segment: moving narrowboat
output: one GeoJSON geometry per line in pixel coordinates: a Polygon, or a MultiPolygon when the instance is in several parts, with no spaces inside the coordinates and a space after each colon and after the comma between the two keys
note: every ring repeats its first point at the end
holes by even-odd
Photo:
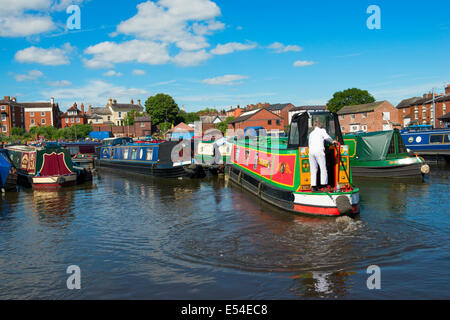
{"type": "Polygon", "coordinates": [[[202,167],[193,163],[192,152],[192,141],[189,140],[140,143],[133,143],[132,138],[113,138],[104,140],[96,163],[97,167],[106,167],[159,177],[175,178],[186,177],[195,178],[204,176],[204,172],[202,167]]]}
{"type": "Polygon", "coordinates": [[[0,149],[0,185],[2,192],[7,191],[17,190],[17,170],[9,158],[6,150],[0,149]]]}
{"type": "Polygon", "coordinates": [[[447,159],[450,159],[450,128],[436,129],[432,129],[432,126],[428,125],[413,125],[402,130],[401,133],[403,140],[407,149],[412,152],[424,156],[441,156],[447,159]]]}
{"type": "Polygon", "coordinates": [[[426,174],[428,174],[430,169],[423,158],[418,156],[410,156],[403,141],[399,129],[393,129],[395,130],[344,135],[344,142],[349,148],[349,155],[353,176],[391,178],[408,178],[421,177],[426,174]]]}
{"type": "Polygon", "coordinates": [[[23,186],[28,187],[32,187],[36,189],[55,189],[76,184],[77,180],[77,174],[74,170],[69,151],[60,147],[55,145],[39,147],[18,145],[19,146],[11,146],[7,147],[8,153],[10,159],[18,170],[18,183],[23,186]]]}
{"type": "Polygon", "coordinates": [[[344,145],[337,114],[328,112],[313,112],[294,115],[291,122],[289,134],[287,138],[264,136],[249,139],[244,136],[241,140],[238,136],[233,142],[231,164],[226,170],[230,180],[269,203],[290,212],[320,216],[327,216],[356,215],[360,212],[359,189],[352,184],[352,176],[349,164],[348,147],[344,145]],[[328,187],[318,191],[313,191],[311,184],[311,177],[309,159],[308,137],[313,128],[313,124],[316,120],[320,120],[331,137],[341,143],[337,146],[331,145],[325,145],[325,151],[329,181],[328,187]]]}

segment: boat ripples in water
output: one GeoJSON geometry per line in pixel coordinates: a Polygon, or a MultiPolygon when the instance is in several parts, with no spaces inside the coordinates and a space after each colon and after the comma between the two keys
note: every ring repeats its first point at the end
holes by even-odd
{"type": "Polygon", "coordinates": [[[357,182],[361,190],[361,216],[354,218],[319,218],[290,214],[269,205],[239,187],[219,178],[208,178],[201,180],[171,180],[123,174],[102,170],[92,184],[73,187],[53,192],[25,190],[4,195],[0,203],[0,298],[85,299],[250,299],[319,298],[448,298],[449,237],[448,207],[449,167],[433,167],[428,181],[397,182],[382,180],[362,180],[357,182]],[[76,292],[66,289],[66,267],[78,264],[82,271],[82,290],[76,292]],[[375,292],[366,288],[367,268],[371,265],[380,265],[382,272],[382,290],[375,292]]]}

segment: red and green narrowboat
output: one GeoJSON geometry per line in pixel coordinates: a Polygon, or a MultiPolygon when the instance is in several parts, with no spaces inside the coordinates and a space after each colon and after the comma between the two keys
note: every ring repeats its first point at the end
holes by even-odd
{"type": "Polygon", "coordinates": [[[252,138],[238,137],[234,140],[231,158],[231,165],[226,168],[230,180],[267,202],[285,210],[295,213],[322,216],[329,216],[356,215],[360,212],[359,189],[353,185],[348,153],[348,146],[343,145],[343,140],[337,115],[329,112],[313,112],[294,116],[291,123],[288,138],[261,136],[252,138]],[[337,146],[325,145],[325,153],[327,161],[328,186],[318,191],[312,191],[309,158],[308,136],[313,128],[312,124],[318,119],[326,125],[326,130],[332,138],[340,142],[337,146]]]}
{"type": "Polygon", "coordinates": [[[365,133],[349,134],[344,136],[344,142],[349,148],[350,165],[354,176],[367,177],[394,178],[410,178],[421,177],[426,174],[428,174],[430,169],[423,158],[418,156],[410,156],[405,146],[399,130],[395,129],[396,130],[365,133]]]}
{"type": "Polygon", "coordinates": [[[69,150],[56,146],[45,146],[41,147],[29,146],[24,146],[20,145],[7,147],[9,156],[11,160],[15,165],[18,170],[18,183],[26,187],[32,187],[36,189],[53,189],[77,184],[77,174],[74,170],[69,150]]]}

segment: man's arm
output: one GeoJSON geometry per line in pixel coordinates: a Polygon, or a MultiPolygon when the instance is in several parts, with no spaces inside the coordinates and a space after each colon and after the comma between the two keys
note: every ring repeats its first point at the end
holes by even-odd
{"type": "Polygon", "coordinates": [[[332,144],[335,142],[328,134],[324,128],[323,131],[323,139],[328,142],[332,144]]]}

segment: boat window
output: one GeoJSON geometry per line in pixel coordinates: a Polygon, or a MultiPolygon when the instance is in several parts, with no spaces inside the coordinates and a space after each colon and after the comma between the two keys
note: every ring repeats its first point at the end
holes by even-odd
{"type": "Polygon", "coordinates": [[[430,135],[430,142],[431,144],[436,143],[442,143],[443,141],[443,135],[430,135]]]}
{"type": "Polygon", "coordinates": [[[299,135],[298,124],[297,122],[293,122],[291,125],[289,139],[289,144],[294,145],[299,145],[299,135]]]}
{"type": "Polygon", "coordinates": [[[146,160],[151,161],[153,158],[153,148],[149,148],[148,150],[147,148],[146,160]]]}
{"type": "Polygon", "coordinates": [[[129,149],[125,148],[127,149],[124,149],[123,155],[123,159],[128,159],[129,151],[129,149]]]}
{"type": "Polygon", "coordinates": [[[240,152],[240,148],[238,147],[236,147],[235,150],[235,162],[238,163],[239,161],[240,152]]]}
{"type": "Polygon", "coordinates": [[[256,171],[258,164],[258,152],[255,153],[254,170],[255,169],[256,171]]]}
{"type": "Polygon", "coordinates": [[[396,153],[395,146],[395,141],[394,136],[392,136],[391,141],[388,152],[388,154],[394,154],[396,153]]]}
{"type": "Polygon", "coordinates": [[[131,160],[136,160],[137,158],[137,148],[133,148],[132,151],[131,156],[131,160]]]}
{"type": "Polygon", "coordinates": [[[140,149],[139,155],[139,159],[142,159],[143,157],[143,149],[140,149]]]}
{"type": "Polygon", "coordinates": [[[444,137],[444,141],[442,142],[446,143],[450,143],[450,134],[445,134],[444,137]]]}
{"type": "Polygon", "coordinates": [[[114,155],[114,153],[115,149],[113,148],[111,148],[110,154],[110,158],[113,159],[114,155]]]}

